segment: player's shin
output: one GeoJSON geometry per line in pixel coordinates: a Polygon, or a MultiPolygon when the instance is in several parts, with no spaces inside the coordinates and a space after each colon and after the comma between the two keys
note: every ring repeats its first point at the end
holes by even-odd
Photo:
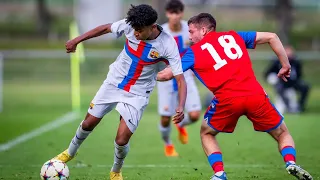
{"type": "Polygon", "coordinates": [[[208,126],[204,120],[202,123],[201,130],[200,132],[202,145],[205,152],[208,158],[208,161],[210,165],[215,173],[215,175],[222,175],[224,172],[224,165],[223,163],[221,151],[219,147],[218,143],[216,139],[216,135],[219,133],[215,131],[208,126]]]}
{"type": "Polygon", "coordinates": [[[68,150],[68,154],[71,156],[75,156],[77,151],[78,150],[80,146],[83,142],[88,136],[92,131],[86,131],[82,129],[82,124],[83,120],[80,124],[80,125],[77,130],[75,135],[70,143],[68,150]]]}
{"type": "Polygon", "coordinates": [[[296,152],[294,146],[294,141],[287,128],[284,122],[279,126],[279,127],[274,130],[269,132],[270,135],[278,142],[279,150],[286,164],[290,163],[291,164],[295,164],[296,160],[296,152]]]}
{"type": "Polygon", "coordinates": [[[169,125],[166,127],[164,127],[160,122],[159,127],[159,128],[161,135],[161,136],[166,145],[170,145],[171,143],[170,136],[171,130],[171,126],[169,125]]]}
{"type": "Polygon", "coordinates": [[[113,166],[111,170],[113,172],[119,173],[123,165],[124,160],[129,151],[129,143],[125,145],[121,146],[119,145],[115,142],[114,141],[115,149],[114,158],[114,162],[113,166]]]}

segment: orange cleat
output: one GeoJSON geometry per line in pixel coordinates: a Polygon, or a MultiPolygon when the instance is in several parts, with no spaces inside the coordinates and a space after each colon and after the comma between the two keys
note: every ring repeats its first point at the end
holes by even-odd
{"type": "Polygon", "coordinates": [[[165,155],[168,157],[175,157],[179,156],[179,155],[176,151],[173,145],[171,143],[170,145],[166,145],[165,148],[165,155]]]}
{"type": "Polygon", "coordinates": [[[187,144],[188,142],[188,134],[186,128],[182,127],[180,127],[177,123],[176,125],[179,135],[178,137],[181,143],[183,144],[187,144]]]}

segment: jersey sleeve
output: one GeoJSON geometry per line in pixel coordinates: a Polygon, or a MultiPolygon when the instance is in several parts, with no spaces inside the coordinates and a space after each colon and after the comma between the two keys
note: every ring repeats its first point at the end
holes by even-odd
{"type": "Polygon", "coordinates": [[[165,58],[168,60],[174,76],[178,75],[183,73],[182,69],[181,58],[179,52],[178,47],[173,38],[171,36],[165,45],[164,43],[165,48],[166,47],[167,47],[166,54],[165,58]]]}
{"type": "Polygon", "coordinates": [[[111,25],[111,32],[117,35],[117,38],[121,37],[123,34],[123,33],[127,34],[130,28],[130,25],[126,23],[126,21],[127,20],[123,19],[122,20],[115,22],[111,25]]]}
{"type": "Polygon", "coordinates": [[[239,34],[245,42],[247,49],[254,49],[256,45],[256,32],[254,31],[244,31],[240,32],[237,32],[238,36],[239,34]]]}
{"type": "Polygon", "coordinates": [[[187,71],[188,69],[192,69],[194,67],[195,57],[194,59],[194,54],[191,48],[187,48],[187,49],[181,60],[182,62],[182,66],[183,72],[187,71]]]}

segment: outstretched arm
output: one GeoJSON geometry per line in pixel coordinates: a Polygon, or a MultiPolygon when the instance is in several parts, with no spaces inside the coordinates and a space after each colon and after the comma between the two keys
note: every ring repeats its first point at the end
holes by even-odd
{"type": "Polygon", "coordinates": [[[184,110],[185,104],[187,93],[187,87],[184,76],[183,74],[180,74],[173,77],[177,80],[178,89],[179,103],[179,104],[176,110],[176,113],[174,117],[173,116],[173,120],[175,124],[181,122],[184,118],[184,110]]]}
{"type": "Polygon", "coordinates": [[[256,44],[262,44],[269,43],[270,46],[277,56],[282,66],[283,67],[279,70],[278,77],[282,78],[283,80],[287,82],[287,78],[291,77],[290,76],[291,69],[291,65],[290,64],[284,48],[279,38],[275,33],[267,32],[257,32],[256,35],[256,44]]]}
{"type": "Polygon", "coordinates": [[[77,46],[80,42],[96,37],[100,36],[104,34],[110,33],[111,31],[111,25],[113,24],[104,24],[106,25],[101,25],[79,36],[66,42],[65,46],[66,48],[66,53],[75,52],[77,46]]]}
{"type": "MultiPolygon", "coordinates": [[[[182,69],[184,73],[186,71],[193,68],[194,64],[194,54],[191,48],[189,48],[185,51],[187,52],[182,56],[181,60],[182,64],[182,69]]],[[[173,74],[173,73],[170,67],[168,67],[158,73],[157,76],[157,81],[166,81],[170,80],[174,77],[173,74]]]]}

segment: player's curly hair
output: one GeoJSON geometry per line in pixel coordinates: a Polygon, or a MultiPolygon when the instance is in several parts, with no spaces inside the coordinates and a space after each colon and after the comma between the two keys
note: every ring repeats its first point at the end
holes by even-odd
{"type": "Polygon", "coordinates": [[[205,27],[210,30],[216,30],[216,21],[215,19],[211,14],[207,13],[201,13],[199,14],[195,16],[194,16],[188,20],[188,25],[192,24],[197,25],[200,27],[205,27]]]}
{"type": "Polygon", "coordinates": [[[171,13],[176,13],[183,12],[184,10],[184,4],[179,0],[172,0],[168,1],[165,7],[165,10],[171,13]]]}
{"type": "Polygon", "coordinates": [[[149,5],[145,4],[140,4],[142,5],[136,5],[138,6],[131,5],[131,7],[127,13],[126,22],[127,23],[131,25],[135,30],[137,30],[141,29],[146,26],[149,26],[155,23],[158,17],[158,15],[156,11],[149,5]]]}

